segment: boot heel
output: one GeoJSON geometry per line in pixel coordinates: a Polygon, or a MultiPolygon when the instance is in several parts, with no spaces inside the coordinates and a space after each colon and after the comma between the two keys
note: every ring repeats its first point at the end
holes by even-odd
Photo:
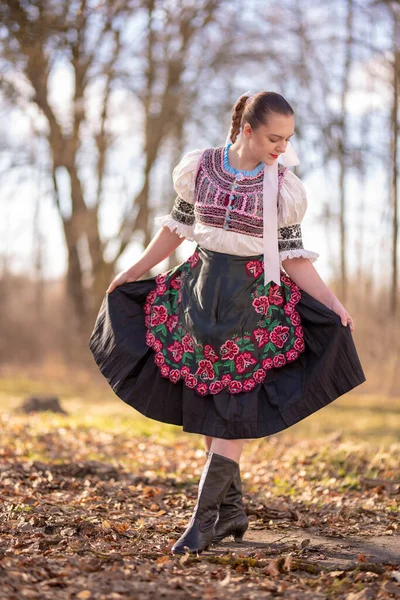
{"type": "Polygon", "coordinates": [[[236,530],[234,534],[234,538],[236,543],[242,543],[243,541],[243,537],[247,529],[247,527],[245,528],[240,530],[236,530]]]}

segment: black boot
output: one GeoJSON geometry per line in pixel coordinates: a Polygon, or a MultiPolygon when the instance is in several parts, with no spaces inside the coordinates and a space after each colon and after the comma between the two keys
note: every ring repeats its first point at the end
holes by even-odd
{"type": "Polygon", "coordinates": [[[218,513],[221,502],[225,496],[231,484],[236,470],[238,466],[237,462],[222,455],[210,452],[204,467],[200,478],[197,502],[193,513],[189,523],[185,531],[172,548],[171,552],[177,554],[185,554],[185,546],[192,552],[200,552],[209,547],[215,535],[215,524],[218,517],[218,513]]]}
{"type": "MultiPolygon", "coordinates": [[[[213,541],[218,542],[228,536],[233,535],[236,542],[241,542],[244,534],[248,527],[248,518],[243,509],[242,500],[242,484],[240,474],[240,467],[237,462],[237,467],[230,487],[224,499],[222,500],[219,511],[219,518],[216,524],[216,534],[213,541]]],[[[207,456],[210,454],[206,451],[207,456]]]]}

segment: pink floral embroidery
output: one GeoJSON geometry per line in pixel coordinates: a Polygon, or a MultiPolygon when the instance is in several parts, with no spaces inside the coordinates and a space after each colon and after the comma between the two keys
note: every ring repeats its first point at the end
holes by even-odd
{"type": "Polygon", "coordinates": [[[290,316],[290,320],[292,324],[296,326],[301,324],[301,319],[300,314],[296,311],[294,311],[290,316]]]}
{"type": "Polygon", "coordinates": [[[239,352],[239,348],[237,344],[230,340],[229,340],[223,344],[220,349],[220,353],[222,360],[232,360],[239,352]]]}
{"type": "Polygon", "coordinates": [[[294,348],[300,352],[304,351],[305,347],[304,340],[303,338],[297,338],[294,343],[294,348]]]}
{"type": "Polygon", "coordinates": [[[229,392],[234,393],[238,393],[243,390],[242,389],[243,385],[241,381],[234,380],[229,383],[228,388],[229,392]]]}
{"type": "Polygon", "coordinates": [[[256,312],[262,314],[267,314],[269,306],[269,301],[267,297],[265,296],[260,296],[259,298],[255,298],[252,303],[255,308],[256,312]]]}
{"type": "Polygon", "coordinates": [[[161,341],[157,340],[153,343],[153,345],[152,347],[155,352],[157,352],[161,351],[162,347],[161,341]]]}
{"type": "Polygon", "coordinates": [[[270,339],[274,345],[278,347],[278,348],[282,348],[287,339],[288,335],[289,328],[287,326],[283,326],[277,325],[273,330],[270,335],[270,339]]]}
{"type": "Polygon", "coordinates": [[[171,280],[171,287],[178,290],[181,288],[182,284],[182,278],[178,276],[171,280]]]}
{"type": "Polygon", "coordinates": [[[281,290],[279,286],[275,286],[277,287],[272,288],[272,286],[269,294],[268,297],[270,304],[272,304],[276,306],[280,306],[284,301],[281,290]]]}
{"type": "Polygon", "coordinates": [[[169,332],[172,332],[174,328],[178,325],[178,316],[176,315],[172,315],[167,319],[166,324],[166,326],[169,332]]]}
{"type": "Polygon", "coordinates": [[[165,284],[160,284],[156,289],[158,295],[161,295],[165,293],[167,289],[165,284]]]}
{"type": "Polygon", "coordinates": [[[215,351],[211,346],[206,344],[204,347],[204,356],[213,363],[217,362],[219,360],[217,355],[215,351]]]}
{"type": "Polygon", "coordinates": [[[197,379],[194,375],[190,374],[185,378],[185,385],[186,383],[187,387],[192,388],[196,387],[197,383],[197,379]]]}
{"type": "Polygon", "coordinates": [[[262,369],[258,369],[254,374],[253,376],[254,380],[258,383],[262,383],[264,381],[266,374],[264,370],[262,369]]]}
{"type": "Polygon", "coordinates": [[[293,279],[292,281],[287,275],[281,274],[281,278],[280,276],[281,282],[282,282],[291,287],[294,285],[293,279]]]}
{"type": "Polygon", "coordinates": [[[299,354],[299,352],[294,349],[290,349],[290,350],[286,352],[286,355],[287,361],[292,361],[298,358],[299,354]]]}
{"type": "Polygon", "coordinates": [[[159,352],[155,354],[155,364],[159,367],[160,367],[165,363],[165,359],[163,354],[160,352],[159,352]]]}
{"type": "Polygon", "coordinates": [[[168,315],[168,314],[167,310],[165,306],[153,306],[152,310],[151,321],[151,326],[153,326],[165,323],[167,319],[168,315]]]}
{"type": "Polygon", "coordinates": [[[255,260],[253,261],[249,261],[246,265],[246,270],[248,275],[251,275],[257,278],[263,273],[263,264],[261,261],[255,260]]]}
{"type": "Polygon", "coordinates": [[[175,383],[180,379],[181,375],[179,370],[177,369],[173,369],[175,370],[171,370],[169,374],[169,379],[174,383],[175,383]]]}
{"type": "Polygon", "coordinates": [[[301,297],[301,293],[298,291],[293,291],[290,298],[289,302],[292,304],[296,304],[300,301],[301,297]]]}
{"type": "Polygon", "coordinates": [[[295,307],[301,298],[301,289],[281,271],[281,286],[271,283],[268,287],[264,286],[262,261],[257,260],[245,262],[247,275],[254,281],[251,288],[251,300],[256,314],[251,315],[251,325],[247,325],[248,331],[238,330],[218,348],[202,342],[190,334],[179,320],[184,278],[190,277],[191,269],[199,263],[201,254],[197,251],[179,268],[155,277],[156,288],[148,294],[143,307],[145,324],[147,328],[146,343],[154,352],[154,360],[162,375],[174,384],[183,379],[185,385],[201,396],[220,393],[224,388],[231,394],[249,392],[264,381],[269,370],[282,367],[288,362],[296,360],[305,349],[304,334],[300,316],[295,307]]]}
{"type": "Polygon", "coordinates": [[[238,355],[237,355],[235,359],[235,363],[237,370],[240,374],[244,373],[248,368],[257,363],[257,361],[252,355],[250,352],[244,352],[238,355]]]}
{"type": "Polygon", "coordinates": [[[149,331],[147,331],[146,334],[146,344],[151,347],[152,347],[155,341],[155,336],[149,331]]]}
{"type": "Polygon", "coordinates": [[[204,383],[199,383],[196,389],[197,392],[201,395],[206,395],[208,392],[208,386],[204,383]]]}
{"type": "Polygon", "coordinates": [[[190,257],[189,257],[188,261],[191,267],[192,268],[196,267],[200,259],[199,253],[197,252],[196,252],[190,257]]]}
{"type": "Polygon", "coordinates": [[[267,358],[262,361],[263,370],[264,368],[266,372],[267,371],[272,368],[273,368],[274,364],[273,363],[273,359],[270,357],[267,358]]]}
{"type": "Polygon", "coordinates": [[[251,391],[256,385],[256,381],[252,378],[249,379],[244,381],[243,384],[243,390],[246,391],[251,391]]]}
{"type": "Polygon", "coordinates": [[[293,313],[295,309],[294,304],[286,303],[283,310],[284,310],[285,314],[289,315],[293,313]]]}
{"type": "Polygon", "coordinates": [[[286,359],[284,355],[285,354],[280,353],[280,354],[274,356],[273,359],[273,363],[275,368],[281,367],[282,366],[286,363],[286,359]]]}
{"type": "Polygon", "coordinates": [[[178,362],[182,359],[183,351],[183,345],[177,341],[175,341],[172,345],[167,348],[168,350],[172,354],[174,361],[178,362]]]}
{"type": "Polygon", "coordinates": [[[162,376],[164,377],[168,377],[170,371],[170,367],[169,366],[164,364],[164,365],[161,366],[160,371],[162,376]]]}
{"type": "Polygon", "coordinates": [[[226,374],[222,376],[221,381],[224,387],[227,387],[229,384],[232,378],[230,374],[226,374]]]}
{"type": "Polygon", "coordinates": [[[215,376],[213,368],[211,361],[207,360],[200,360],[198,368],[195,374],[199,375],[203,378],[209,379],[211,380],[215,378],[215,376]]]}
{"type": "Polygon", "coordinates": [[[151,291],[147,296],[146,301],[147,303],[152,304],[153,304],[157,296],[156,291],[151,291]]]}
{"type": "Polygon", "coordinates": [[[192,338],[188,334],[184,336],[182,340],[183,351],[193,353],[194,351],[194,347],[192,338]]]}
{"type": "Polygon", "coordinates": [[[257,343],[258,347],[260,348],[262,347],[269,342],[269,333],[267,329],[266,329],[259,328],[253,331],[253,337],[257,343]]]}
{"type": "Polygon", "coordinates": [[[210,391],[212,394],[216,394],[220,392],[224,387],[221,381],[219,380],[212,382],[209,387],[210,391]]]}
{"type": "Polygon", "coordinates": [[[167,274],[163,273],[165,274],[160,274],[155,277],[155,281],[157,285],[165,283],[167,278],[167,274]]]}

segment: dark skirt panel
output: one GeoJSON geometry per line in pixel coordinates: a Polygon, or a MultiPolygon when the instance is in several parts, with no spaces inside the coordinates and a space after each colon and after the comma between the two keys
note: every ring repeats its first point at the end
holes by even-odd
{"type": "Polygon", "coordinates": [[[182,426],[183,431],[228,439],[247,439],[264,437],[283,430],[300,421],[362,383],[366,380],[349,326],[343,326],[339,316],[300,288],[281,270],[281,287],[273,284],[263,288],[262,257],[238,257],[198,248],[191,258],[161,276],[122,285],[104,298],[89,344],[97,365],[118,397],[144,415],[158,421],[182,426]],[[231,355],[222,352],[227,348],[231,355]]]}

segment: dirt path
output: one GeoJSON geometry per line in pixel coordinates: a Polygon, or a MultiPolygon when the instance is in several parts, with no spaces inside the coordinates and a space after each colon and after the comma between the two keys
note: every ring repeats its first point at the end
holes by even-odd
{"type": "Polygon", "coordinates": [[[391,564],[400,566],[400,535],[394,536],[345,536],[341,538],[316,535],[306,531],[292,528],[286,529],[284,535],[280,535],[275,532],[249,529],[244,536],[243,543],[239,544],[232,542],[227,538],[224,542],[216,546],[212,553],[219,553],[224,550],[238,552],[251,555],[255,550],[263,550],[278,556],[291,551],[297,551],[301,549],[303,543],[304,548],[301,554],[304,558],[315,561],[324,566],[344,568],[358,561],[360,554],[365,562],[379,564],[391,564]]]}

